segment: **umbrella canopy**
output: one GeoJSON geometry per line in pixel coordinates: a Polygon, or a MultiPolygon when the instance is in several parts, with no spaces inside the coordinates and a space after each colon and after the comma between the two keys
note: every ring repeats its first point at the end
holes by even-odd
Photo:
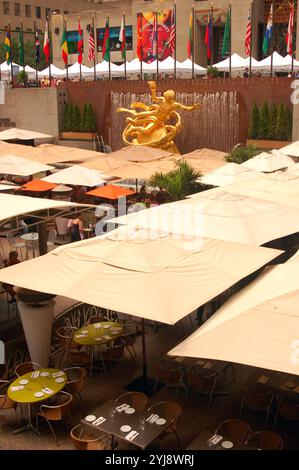
{"type": "MultiPolygon", "coordinates": [[[[58,184],[60,185],[54,185],[54,188],[52,190],[53,193],[65,193],[73,191],[73,188],[62,184],[58,184]]],[[[46,183],[45,181],[44,183],[46,183]]]]}
{"type": "Polygon", "coordinates": [[[170,157],[172,154],[166,151],[156,148],[149,147],[136,145],[137,146],[128,146],[121,149],[110,154],[111,157],[122,160],[133,162],[146,162],[158,160],[170,157]]]}
{"type": "Polygon", "coordinates": [[[115,157],[109,156],[113,154],[108,155],[104,154],[99,154],[99,155],[83,163],[82,162],[82,166],[90,168],[101,172],[102,171],[107,172],[127,165],[127,162],[122,160],[116,159],[115,157]]]}
{"type": "Polygon", "coordinates": [[[51,183],[64,184],[68,185],[93,187],[105,182],[102,174],[95,170],[90,169],[80,165],[74,165],[65,169],[64,169],[42,179],[51,183]]]}
{"type": "MultiPolygon", "coordinates": [[[[96,65],[96,71],[97,75],[102,75],[106,76],[109,75],[109,62],[105,61],[102,61],[96,65]]],[[[124,68],[123,64],[119,66],[111,62],[110,65],[110,71],[112,75],[117,76],[115,75],[120,75],[124,73],[124,68]]]]}
{"type": "Polygon", "coordinates": [[[11,190],[18,188],[16,185],[10,184],[5,184],[7,183],[3,184],[1,181],[0,184],[0,191],[4,191],[11,190]]]}
{"type": "Polygon", "coordinates": [[[118,229],[103,236],[58,248],[48,254],[0,271],[0,280],[11,284],[49,293],[66,296],[80,301],[156,321],[173,324],[202,304],[213,298],[245,276],[262,266],[281,253],[275,250],[215,240],[195,239],[176,239],[172,234],[141,230],[118,229]],[[188,282],[188,293],[186,296],[186,278],[188,282]]]}
{"type": "Polygon", "coordinates": [[[200,172],[204,174],[212,171],[218,168],[223,167],[227,163],[225,159],[226,155],[225,153],[208,149],[200,149],[188,154],[183,155],[184,159],[193,166],[193,168],[200,172]]]}
{"type": "Polygon", "coordinates": [[[1,63],[0,67],[1,71],[1,73],[11,73],[11,65],[14,67],[16,67],[20,68],[20,66],[14,62],[12,62],[12,64],[7,64],[7,61],[3,61],[5,62],[1,63]]]}
{"type": "Polygon", "coordinates": [[[123,197],[129,196],[134,194],[134,190],[133,192],[132,190],[115,185],[107,185],[95,189],[86,193],[86,195],[113,200],[123,197]]]}
{"type": "Polygon", "coordinates": [[[231,298],[200,328],[192,335],[172,350],[169,354],[196,357],[219,359],[298,375],[298,338],[299,318],[298,313],[299,291],[299,280],[298,275],[299,259],[296,255],[291,261],[268,269],[254,281],[231,298]]]}
{"type": "MultiPolygon", "coordinates": [[[[245,59],[236,53],[235,53],[231,55],[231,67],[234,71],[239,71],[243,70],[248,67],[248,63],[247,63],[246,59],[245,59]]],[[[227,58],[223,60],[215,64],[214,63],[214,67],[218,69],[219,71],[223,71],[225,72],[229,71],[230,65],[230,59],[228,58],[227,58]]]]}
{"type": "MultiPolygon", "coordinates": [[[[289,69],[291,65],[290,60],[288,56],[284,57],[275,51],[273,53],[273,69],[278,72],[281,71],[285,71],[289,69]]],[[[262,71],[262,70],[269,71],[270,71],[271,67],[271,55],[253,65],[254,69],[262,71]]]]}
{"type": "Polygon", "coordinates": [[[4,141],[7,140],[30,140],[45,139],[49,139],[54,137],[52,136],[47,134],[41,133],[34,131],[16,128],[10,128],[8,129],[0,132],[0,140],[4,141]]]}
{"type": "MultiPolygon", "coordinates": [[[[75,76],[79,76],[80,74],[80,64],[77,62],[74,63],[74,64],[69,67],[67,72],[70,77],[75,76]]],[[[81,67],[81,72],[82,76],[84,76],[93,75],[94,71],[93,72],[93,68],[87,67],[86,66],[82,64],[81,67]]]]}
{"type": "MultiPolygon", "coordinates": [[[[181,72],[187,72],[192,73],[192,59],[191,61],[188,57],[186,60],[181,63],[177,62],[177,70],[181,72]]],[[[194,64],[194,69],[197,75],[198,74],[203,75],[206,73],[206,69],[196,64],[194,64]]]]}
{"type": "Polygon", "coordinates": [[[292,142],[292,143],[284,147],[279,150],[280,153],[286,155],[293,157],[298,157],[299,159],[299,141],[295,141],[297,142],[292,142]]]}
{"type": "Polygon", "coordinates": [[[49,75],[52,75],[50,76],[56,78],[63,76],[65,76],[66,73],[65,70],[59,68],[52,64],[51,65],[50,69],[49,66],[43,70],[38,73],[38,76],[42,78],[45,77],[49,77],[49,75]]]}
{"type": "Polygon", "coordinates": [[[232,194],[220,188],[199,192],[196,198],[190,199],[168,204],[166,204],[116,218],[110,221],[117,223],[163,230],[195,236],[203,236],[217,239],[228,240],[257,245],[261,245],[267,242],[299,231],[299,210],[289,206],[237,194],[232,194]]]}
{"type": "Polygon", "coordinates": [[[165,159],[161,161],[150,162],[141,164],[133,163],[127,163],[126,165],[106,173],[112,177],[116,177],[120,179],[150,179],[151,176],[157,172],[166,173],[172,171],[175,167],[174,161],[165,159]]]}
{"type": "Polygon", "coordinates": [[[211,172],[204,175],[199,181],[203,183],[208,185],[219,186],[223,186],[249,179],[250,178],[254,178],[261,175],[260,173],[254,170],[249,169],[235,163],[231,162],[211,172]]]}
{"type": "Polygon", "coordinates": [[[40,192],[44,192],[52,190],[57,185],[40,180],[36,179],[37,180],[33,180],[21,186],[20,190],[25,191],[40,192]]]}
{"type": "Polygon", "coordinates": [[[42,163],[36,162],[31,161],[26,158],[18,157],[14,155],[8,155],[0,157],[0,174],[5,174],[19,176],[28,176],[36,174],[41,172],[45,172],[53,169],[53,167],[46,165],[42,163]]]}
{"type": "Polygon", "coordinates": [[[294,161],[289,157],[278,152],[268,153],[263,151],[262,153],[248,160],[240,165],[253,170],[254,170],[266,173],[275,171],[290,167],[294,165],[294,161]]]}

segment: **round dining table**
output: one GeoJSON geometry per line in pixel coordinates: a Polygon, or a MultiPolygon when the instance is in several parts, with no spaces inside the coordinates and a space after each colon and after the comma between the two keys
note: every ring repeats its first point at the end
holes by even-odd
{"type": "Polygon", "coordinates": [[[28,233],[21,235],[21,239],[25,240],[25,242],[31,242],[32,248],[32,253],[34,258],[35,258],[38,251],[38,244],[39,236],[37,232],[30,232],[32,233],[28,233]]]}

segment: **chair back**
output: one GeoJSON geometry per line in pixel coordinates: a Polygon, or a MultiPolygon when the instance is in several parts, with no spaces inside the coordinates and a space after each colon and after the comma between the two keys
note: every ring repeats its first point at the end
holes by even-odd
{"type": "Polygon", "coordinates": [[[246,404],[250,407],[259,410],[264,410],[268,408],[272,401],[273,393],[266,385],[257,383],[250,383],[246,385],[244,392],[244,396],[246,404]]]}
{"type": "Polygon", "coordinates": [[[284,419],[290,421],[299,421],[299,403],[293,402],[286,397],[286,398],[281,401],[279,405],[278,412],[279,416],[280,416],[284,419]]]}
{"type": "Polygon", "coordinates": [[[234,444],[239,445],[243,445],[248,438],[251,433],[251,429],[249,425],[245,422],[241,420],[235,419],[230,419],[221,423],[217,428],[216,433],[221,435],[232,440],[234,444]]]}
{"type": "Polygon", "coordinates": [[[106,435],[101,436],[96,438],[91,434],[89,432],[82,424],[79,424],[70,431],[70,436],[76,450],[107,450],[111,449],[111,439],[106,435]]]}
{"type": "Polygon", "coordinates": [[[144,393],[140,392],[129,392],[124,394],[117,398],[116,402],[119,404],[125,403],[130,405],[132,407],[137,411],[144,411],[148,403],[148,398],[144,393]]]}
{"type": "Polygon", "coordinates": [[[103,351],[102,354],[103,359],[108,360],[117,360],[122,358],[124,354],[124,344],[117,344],[103,351]]]}
{"type": "Polygon", "coordinates": [[[51,229],[48,234],[48,242],[52,243],[53,244],[54,244],[57,236],[57,231],[55,229],[51,229]]]}
{"type": "Polygon", "coordinates": [[[91,324],[99,323],[104,322],[110,321],[108,317],[104,315],[99,315],[101,316],[95,316],[90,318],[88,323],[91,324]]]}
{"type": "Polygon", "coordinates": [[[72,408],[73,396],[67,392],[62,391],[55,397],[57,401],[55,405],[44,405],[46,404],[41,405],[40,410],[41,414],[46,417],[50,421],[59,421],[65,418],[72,408]]]}
{"type": "Polygon", "coordinates": [[[77,345],[73,340],[73,336],[76,329],[73,327],[67,326],[66,326],[58,328],[55,332],[55,336],[57,337],[60,344],[63,348],[69,348],[74,347],[76,349],[77,345]]]}
{"type": "Polygon", "coordinates": [[[78,393],[83,389],[85,380],[87,373],[86,369],[81,367],[71,367],[69,368],[64,369],[64,370],[68,378],[66,385],[66,389],[67,389],[69,393],[73,394],[78,393]]]}
{"type": "Polygon", "coordinates": [[[276,433],[272,431],[258,431],[260,432],[253,433],[249,438],[246,443],[246,445],[257,448],[257,449],[268,450],[281,450],[283,447],[283,442],[280,436],[276,433]]]}
{"type": "Polygon", "coordinates": [[[160,402],[153,405],[147,411],[152,413],[156,411],[158,415],[162,414],[162,415],[170,425],[176,424],[176,423],[180,417],[182,412],[182,407],[178,403],[170,401],[163,401],[165,402],[160,402]]]}
{"type": "Polygon", "coordinates": [[[181,378],[184,371],[184,369],[181,365],[177,364],[173,361],[170,361],[166,359],[162,359],[162,361],[156,365],[156,378],[160,381],[165,383],[169,386],[177,385],[181,378]]]}
{"type": "Polygon", "coordinates": [[[189,386],[195,390],[200,391],[210,391],[215,386],[216,378],[216,372],[214,371],[207,370],[203,368],[190,368],[187,372],[187,381],[189,386]]]}
{"type": "Polygon", "coordinates": [[[38,370],[43,368],[39,365],[39,364],[29,361],[20,364],[16,366],[15,370],[15,374],[17,377],[21,377],[21,376],[33,371],[38,370]]]}
{"type": "Polygon", "coordinates": [[[7,235],[7,239],[9,244],[11,248],[15,247],[16,243],[16,241],[14,235],[12,233],[8,233],[7,235]]]}
{"type": "Polygon", "coordinates": [[[18,404],[9,398],[7,394],[7,390],[10,384],[10,382],[6,380],[0,380],[0,410],[16,408],[18,404]]]}

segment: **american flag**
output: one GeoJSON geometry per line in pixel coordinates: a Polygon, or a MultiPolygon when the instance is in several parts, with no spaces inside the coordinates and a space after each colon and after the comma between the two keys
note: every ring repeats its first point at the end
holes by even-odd
{"type": "Polygon", "coordinates": [[[176,16],[175,9],[172,10],[171,20],[171,24],[169,40],[169,47],[172,55],[175,49],[176,31],[176,27],[175,25],[176,21],[175,14],[176,16]]]}
{"type": "Polygon", "coordinates": [[[88,59],[90,62],[94,62],[95,58],[95,42],[93,28],[91,28],[89,33],[88,44],[88,59]]]}
{"type": "Polygon", "coordinates": [[[247,57],[251,55],[251,36],[252,32],[251,25],[251,14],[252,16],[251,6],[249,12],[247,27],[246,29],[245,44],[245,52],[247,57]]]}

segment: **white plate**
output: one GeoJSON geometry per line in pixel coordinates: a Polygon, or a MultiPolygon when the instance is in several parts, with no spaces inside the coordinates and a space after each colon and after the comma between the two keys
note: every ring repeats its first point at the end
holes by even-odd
{"type": "Polygon", "coordinates": [[[19,381],[19,384],[24,385],[28,384],[30,382],[26,379],[23,379],[19,381]]]}
{"type": "Polygon", "coordinates": [[[36,392],[34,394],[35,397],[39,398],[44,396],[44,392],[40,391],[36,392]]]}
{"type": "Polygon", "coordinates": [[[229,449],[233,447],[233,443],[230,441],[223,441],[221,444],[222,447],[226,449],[229,449]]]}
{"type": "Polygon", "coordinates": [[[104,329],[108,329],[112,327],[111,326],[110,324],[107,324],[102,326],[104,329]]]}
{"type": "Polygon", "coordinates": [[[41,372],[40,375],[42,377],[48,377],[50,375],[49,372],[45,371],[43,372],[41,372]]]}
{"type": "Polygon", "coordinates": [[[156,424],[160,425],[164,425],[166,423],[166,419],[162,418],[157,418],[155,422],[156,424]]]}
{"type": "Polygon", "coordinates": [[[128,408],[124,410],[126,414],[134,414],[135,413],[135,409],[131,407],[128,408]]]}
{"type": "Polygon", "coordinates": [[[94,340],[99,342],[103,340],[103,338],[101,337],[95,337],[94,340]]]}
{"type": "Polygon", "coordinates": [[[119,333],[119,331],[116,331],[112,330],[109,332],[113,335],[118,335],[119,333]]]}
{"type": "Polygon", "coordinates": [[[83,335],[88,334],[88,330],[85,330],[81,331],[81,334],[85,334],[83,335]]]}
{"type": "Polygon", "coordinates": [[[96,416],[92,415],[89,415],[85,417],[85,420],[88,422],[92,422],[96,420],[96,416]]]}
{"type": "Polygon", "coordinates": [[[55,379],[55,382],[58,383],[63,383],[65,381],[63,377],[59,377],[55,379]]]}
{"type": "Polygon", "coordinates": [[[120,429],[121,431],[126,433],[131,431],[132,427],[131,429],[131,426],[127,425],[122,425],[120,429]]]}

